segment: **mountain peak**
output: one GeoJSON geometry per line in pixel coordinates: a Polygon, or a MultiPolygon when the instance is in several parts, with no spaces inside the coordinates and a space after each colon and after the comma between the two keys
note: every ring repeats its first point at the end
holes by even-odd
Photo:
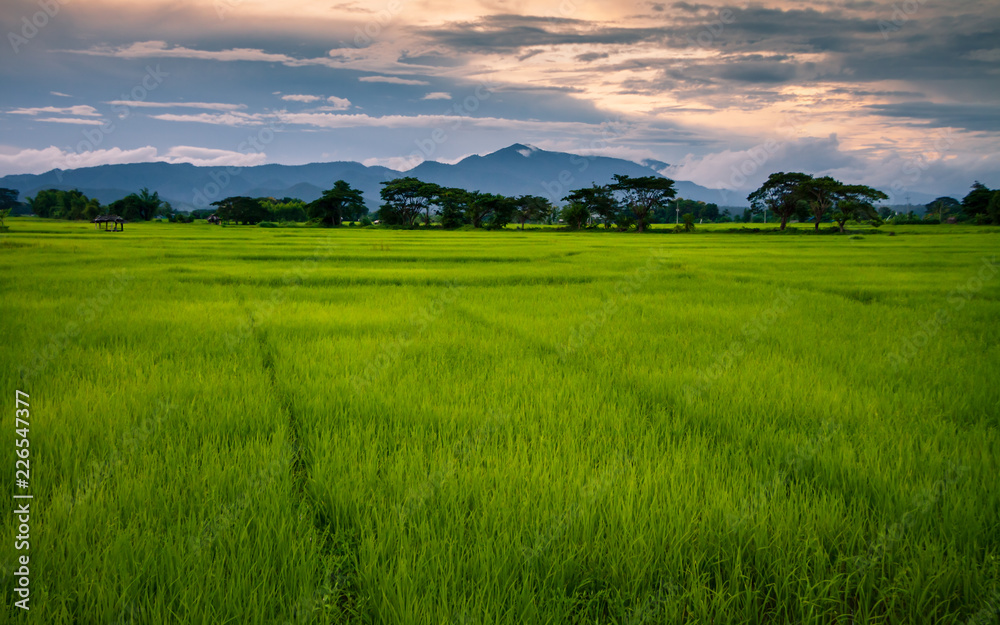
{"type": "Polygon", "coordinates": [[[525,158],[530,158],[532,154],[541,151],[539,148],[530,144],[516,143],[512,145],[493,153],[493,155],[505,155],[513,153],[516,153],[525,158]]]}

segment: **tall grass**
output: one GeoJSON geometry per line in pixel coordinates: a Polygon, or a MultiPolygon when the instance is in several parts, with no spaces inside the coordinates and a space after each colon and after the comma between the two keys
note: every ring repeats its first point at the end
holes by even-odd
{"type": "MultiPolygon", "coordinates": [[[[98,232],[77,224],[15,219],[1,243],[4,389],[28,391],[32,402],[32,611],[16,616],[28,622],[383,623],[954,623],[994,617],[1000,591],[1000,491],[997,487],[1000,398],[996,233],[968,228],[896,228],[897,236],[738,236],[704,228],[692,235],[536,232],[457,232],[226,228],[198,225],[136,224],[123,234],[98,232]]],[[[12,564],[14,527],[9,521],[2,561],[12,564]]],[[[13,606],[11,566],[5,565],[4,605],[13,606]]],[[[13,449],[13,427],[1,439],[13,449]]],[[[12,520],[9,497],[0,512],[12,520]]]]}

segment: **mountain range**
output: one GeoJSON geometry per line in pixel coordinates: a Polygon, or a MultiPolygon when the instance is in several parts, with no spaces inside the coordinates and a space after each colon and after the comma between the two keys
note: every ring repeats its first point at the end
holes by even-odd
{"type": "MultiPolygon", "coordinates": [[[[410,170],[403,172],[380,166],[366,166],[356,162],[336,162],[289,165],[272,164],[247,167],[200,167],[189,164],[156,162],[107,165],[67,170],[56,169],[42,174],[23,174],[0,177],[0,186],[18,190],[22,199],[45,189],[77,190],[106,204],[144,188],[158,192],[160,197],[182,211],[210,207],[211,202],[231,196],[299,198],[308,202],[316,199],[337,180],[343,179],[363,191],[370,210],[378,209],[380,183],[400,177],[411,176],[440,185],[507,195],[539,195],[557,203],[573,189],[612,182],[614,173],[632,176],[657,176],[669,165],[659,161],[634,162],[610,157],[580,155],[548,151],[524,144],[515,144],[484,156],[470,156],[454,164],[426,161],[410,170]]],[[[745,194],[710,189],[691,182],[676,181],[677,197],[738,206],[746,205],[745,194]]]]}

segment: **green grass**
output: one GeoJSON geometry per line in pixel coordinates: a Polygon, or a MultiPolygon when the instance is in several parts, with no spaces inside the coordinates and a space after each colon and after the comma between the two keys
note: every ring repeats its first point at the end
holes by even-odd
{"type": "Polygon", "coordinates": [[[3,389],[11,406],[0,444],[14,450],[13,391],[31,394],[31,611],[14,609],[14,499],[4,499],[3,618],[34,623],[889,623],[995,622],[1000,596],[1000,433],[1000,277],[996,267],[997,230],[957,226],[892,227],[897,236],[740,236],[701,226],[693,235],[538,231],[479,232],[226,228],[195,224],[130,224],[124,233],[100,233],[87,224],[15,219],[0,240],[3,389]]]}

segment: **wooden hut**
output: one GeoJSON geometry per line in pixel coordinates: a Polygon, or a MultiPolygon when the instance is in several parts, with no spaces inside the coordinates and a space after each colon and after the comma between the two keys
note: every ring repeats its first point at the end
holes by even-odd
{"type": "Polygon", "coordinates": [[[113,223],[114,227],[112,231],[118,231],[118,226],[121,225],[121,230],[124,231],[124,225],[127,221],[123,218],[116,215],[101,215],[92,220],[92,223],[95,223],[95,228],[100,229],[102,224],[104,225],[104,230],[108,231],[108,225],[113,223]]]}
{"type": "Polygon", "coordinates": [[[208,224],[213,224],[217,225],[221,224],[221,220],[216,214],[211,214],[207,219],[208,224]]]}

